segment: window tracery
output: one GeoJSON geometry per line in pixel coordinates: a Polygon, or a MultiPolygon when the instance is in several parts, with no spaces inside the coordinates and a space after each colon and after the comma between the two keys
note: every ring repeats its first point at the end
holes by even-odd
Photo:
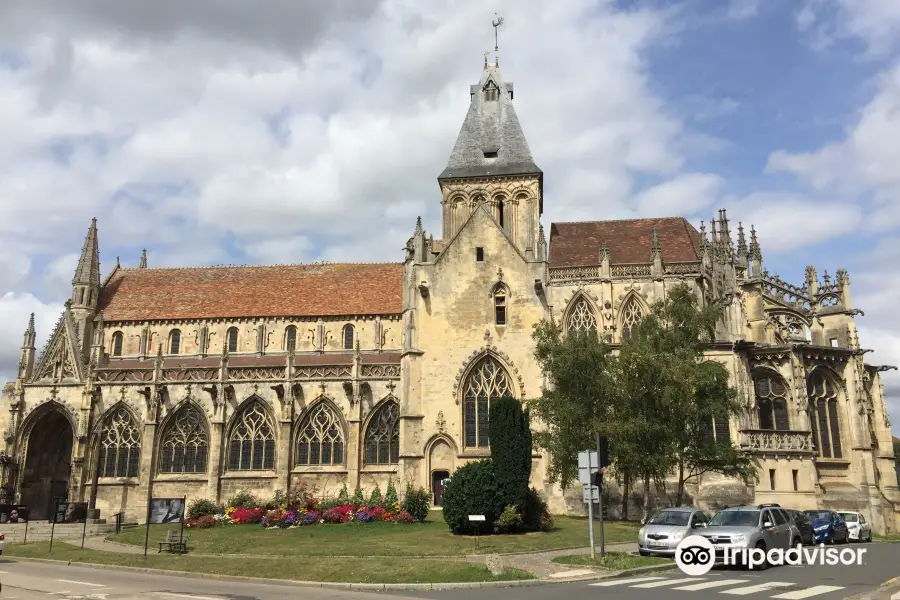
{"type": "Polygon", "coordinates": [[[163,437],[160,473],[204,473],[207,469],[208,445],[208,435],[203,417],[195,407],[188,404],[178,411],[163,437]]]}
{"type": "Polygon", "coordinates": [[[243,410],[232,430],[229,437],[228,469],[235,471],[258,470],[273,470],[275,465],[275,439],[273,427],[266,411],[260,401],[256,400],[249,403],[243,410]]]}
{"type": "Polygon", "coordinates": [[[836,386],[830,378],[824,376],[818,372],[814,372],[810,377],[807,384],[811,427],[813,440],[819,455],[824,458],[842,458],[842,448],[840,432],[840,422],[838,412],[838,392],[836,386]]]}
{"type": "Polygon", "coordinates": [[[631,329],[638,324],[643,317],[643,314],[641,306],[635,298],[631,296],[622,308],[622,324],[623,322],[622,335],[624,339],[630,336],[631,329]]]}
{"type": "Polygon", "coordinates": [[[507,298],[505,290],[500,287],[494,293],[494,302],[495,324],[502,326],[507,324],[507,298]]]}
{"type": "Polygon", "coordinates": [[[138,477],[141,451],[140,432],[131,414],[125,408],[120,406],[112,414],[107,417],[99,439],[98,469],[100,477],[138,477]]]}
{"type": "Polygon", "coordinates": [[[326,402],[320,402],[309,411],[302,422],[297,436],[296,453],[296,464],[301,465],[342,465],[344,460],[344,432],[340,419],[333,408],[326,402]]]}
{"type": "Polygon", "coordinates": [[[579,297],[570,312],[567,324],[567,329],[569,333],[580,334],[597,331],[597,323],[596,318],[590,305],[584,297],[579,297]]]}
{"type": "Polygon", "coordinates": [[[767,374],[759,374],[754,379],[754,387],[757,403],[757,411],[759,428],[765,430],[790,430],[787,396],[788,390],[784,381],[779,377],[771,376],[767,374]]]}
{"type": "Polygon", "coordinates": [[[489,434],[488,415],[490,399],[505,396],[514,396],[509,375],[502,365],[492,356],[486,356],[480,360],[467,377],[464,387],[464,404],[465,446],[470,447],[489,447],[489,434]]]}
{"type": "Polygon", "coordinates": [[[370,419],[365,436],[365,464],[370,465],[398,464],[399,460],[399,404],[393,399],[382,404],[382,405],[370,419]]]}

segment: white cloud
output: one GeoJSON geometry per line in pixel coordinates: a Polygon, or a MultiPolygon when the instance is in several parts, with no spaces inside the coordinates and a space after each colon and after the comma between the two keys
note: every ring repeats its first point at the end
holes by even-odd
{"type": "Polygon", "coordinates": [[[664,216],[691,215],[709,207],[717,199],[719,190],[724,182],[722,178],[714,174],[702,173],[686,173],[656,186],[645,189],[637,195],[635,202],[639,214],[646,216],[664,216]]]}
{"type": "Polygon", "coordinates": [[[897,46],[897,37],[900,30],[900,4],[894,0],[806,0],[796,13],[795,18],[799,30],[809,35],[809,41],[815,49],[822,50],[831,46],[838,38],[861,38],[867,45],[867,55],[875,57],[885,55],[897,46]]]}
{"type": "Polygon", "coordinates": [[[727,18],[734,20],[740,20],[758,16],[761,0],[730,0],[727,10],[727,18]]]}

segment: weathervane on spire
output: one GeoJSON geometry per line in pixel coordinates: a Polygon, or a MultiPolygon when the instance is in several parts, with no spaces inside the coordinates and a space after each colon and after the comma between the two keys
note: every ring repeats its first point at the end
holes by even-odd
{"type": "MultiPolygon", "coordinates": [[[[492,21],[492,24],[495,30],[495,52],[499,51],[498,50],[498,29],[504,22],[503,17],[497,16],[496,20],[492,21]]],[[[495,17],[497,14],[495,12],[495,17]]]]}

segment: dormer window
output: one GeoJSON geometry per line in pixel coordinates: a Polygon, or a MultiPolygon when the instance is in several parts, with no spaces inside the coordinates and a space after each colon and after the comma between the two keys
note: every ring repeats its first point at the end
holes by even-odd
{"type": "Polygon", "coordinates": [[[484,101],[489,102],[498,100],[500,91],[498,86],[492,81],[488,81],[483,90],[484,94],[484,101]]]}
{"type": "Polygon", "coordinates": [[[498,157],[498,152],[496,151],[485,151],[484,150],[483,155],[485,159],[493,159],[498,157]]]}

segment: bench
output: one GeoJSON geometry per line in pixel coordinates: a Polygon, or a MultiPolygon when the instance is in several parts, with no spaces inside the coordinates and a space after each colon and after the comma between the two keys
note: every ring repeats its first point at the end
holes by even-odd
{"type": "Polygon", "coordinates": [[[183,553],[187,553],[187,547],[189,539],[189,535],[180,536],[179,532],[175,530],[168,530],[164,541],[160,541],[158,553],[162,552],[164,548],[170,552],[183,553]]]}

